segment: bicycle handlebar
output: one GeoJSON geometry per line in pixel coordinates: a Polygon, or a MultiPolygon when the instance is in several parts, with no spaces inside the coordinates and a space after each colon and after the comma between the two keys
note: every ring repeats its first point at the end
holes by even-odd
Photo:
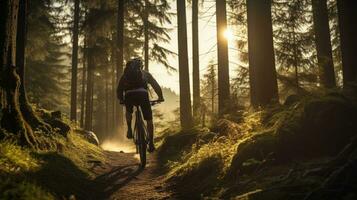
{"type": "Polygon", "coordinates": [[[150,101],[151,106],[155,106],[154,105],[162,103],[164,101],[158,100],[152,100],[154,101],[150,101]]]}
{"type": "MultiPolygon", "coordinates": [[[[150,101],[150,105],[153,106],[161,103],[164,101],[158,100],[152,100],[154,101],[150,101]]],[[[122,102],[120,104],[122,105],[126,105],[122,102]]]]}

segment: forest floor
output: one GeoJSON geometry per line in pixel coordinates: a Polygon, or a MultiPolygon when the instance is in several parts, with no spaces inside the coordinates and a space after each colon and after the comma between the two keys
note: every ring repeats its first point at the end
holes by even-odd
{"type": "Polygon", "coordinates": [[[139,161],[135,153],[123,153],[108,151],[104,153],[106,160],[104,163],[99,162],[97,163],[93,163],[92,172],[96,175],[93,184],[93,190],[89,191],[92,195],[93,199],[99,200],[104,199],[111,199],[115,200],[124,199],[136,199],[140,200],[157,199],[174,199],[173,194],[166,189],[164,178],[158,169],[157,160],[157,154],[148,154],[148,161],[145,169],[141,169],[139,166],[139,161]]]}
{"type": "Polygon", "coordinates": [[[22,199],[50,200],[59,199],[75,200],[138,199],[197,199],[284,200],[353,200],[357,199],[357,135],[357,91],[351,95],[333,92],[319,95],[312,95],[288,100],[283,104],[252,112],[238,112],[226,119],[220,119],[211,127],[196,127],[189,130],[179,131],[173,127],[167,128],[156,135],[157,153],[149,154],[146,169],[139,169],[139,158],[133,153],[130,141],[117,144],[112,140],[102,143],[101,148],[88,142],[80,131],[71,131],[66,136],[54,135],[50,138],[56,142],[56,146],[46,151],[37,151],[22,147],[10,141],[0,141],[0,198],[5,200],[22,199]],[[126,153],[119,153],[122,149],[126,153]]]}

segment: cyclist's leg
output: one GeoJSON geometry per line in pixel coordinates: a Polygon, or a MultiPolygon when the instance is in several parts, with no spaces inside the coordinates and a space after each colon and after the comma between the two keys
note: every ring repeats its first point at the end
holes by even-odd
{"type": "Polygon", "coordinates": [[[126,120],[128,128],[131,127],[132,119],[132,112],[129,112],[127,109],[126,114],[126,120]]]}
{"type": "Polygon", "coordinates": [[[154,143],[153,144],[154,132],[154,128],[153,121],[152,110],[150,102],[147,93],[146,95],[143,99],[143,101],[141,105],[141,111],[142,109],[143,116],[147,123],[148,138],[149,146],[148,151],[151,152],[155,150],[154,143]]]}
{"type": "Polygon", "coordinates": [[[130,139],[133,137],[132,130],[132,120],[133,106],[129,104],[126,104],[126,110],[125,114],[126,112],[126,116],[127,130],[128,128],[127,133],[127,138],[130,139]]]}
{"type": "Polygon", "coordinates": [[[150,153],[154,151],[155,151],[155,146],[153,141],[154,137],[154,128],[153,121],[152,119],[150,120],[146,120],[147,124],[148,138],[148,152],[150,153]]]}
{"type": "Polygon", "coordinates": [[[153,120],[146,120],[147,124],[147,128],[148,134],[149,142],[153,143],[154,129],[153,120]]]}
{"type": "Polygon", "coordinates": [[[131,127],[132,119],[132,113],[127,111],[126,114],[127,130],[127,138],[130,139],[133,137],[132,130],[132,125],[131,127]]]}

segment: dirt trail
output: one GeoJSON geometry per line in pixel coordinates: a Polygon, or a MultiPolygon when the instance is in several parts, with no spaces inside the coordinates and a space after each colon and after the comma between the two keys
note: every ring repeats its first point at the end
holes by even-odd
{"type": "Polygon", "coordinates": [[[145,169],[140,169],[138,165],[139,161],[136,157],[134,153],[127,153],[111,152],[107,151],[105,153],[107,157],[107,163],[99,163],[93,166],[92,170],[97,176],[93,183],[93,191],[90,192],[93,194],[93,199],[100,200],[104,200],[108,199],[113,200],[146,200],[150,199],[154,200],[159,199],[174,199],[171,193],[166,190],[165,184],[162,176],[159,175],[157,169],[156,154],[148,155],[148,161],[145,169]]]}

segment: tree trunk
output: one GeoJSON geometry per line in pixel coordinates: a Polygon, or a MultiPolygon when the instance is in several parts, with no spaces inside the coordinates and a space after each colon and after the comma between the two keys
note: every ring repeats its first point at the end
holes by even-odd
{"type": "Polygon", "coordinates": [[[205,125],[206,119],[206,113],[207,109],[206,111],[206,106],[201,106],[202,116],[202,122],[201,120],[202,127],[206,127],[206,123],[205,125]]]}
{"type": "Polygon", "coordinates": [[[114,130],[116,125],[115,120],[116,114],[116,101],[119,101],[117,100],[116,89],[116,78],[115,65],[112,65],[112,79],[111,83],[112,87],[112,91],[111,106],[111,114],[112,112],[111,119],[111,131],[113,131],[114,130]]]}
{"type": "Polygon", "coordinates": [[[333,62],[332,57],[332,50],[330,36],[329,22],[328,15],[327,4],[327,0],[312,0],[313,16],[314,27],[318,61],[319,69],[320,81],[321,85],[327,88],[331,88],[336,86],[333,62]]]}
{"type": "Polygon", "coordinates": [[[224,34],[227,29],[226,5],[226,0],[216,0],[216,17],[217,29],[218,63],[218,112],[221,116],[223,114],[227,111],[226,109],[228,102],[229,104],[230,95],[229,72],[228,48],[228,41],[224,34]]]}
{"type": "Polygon", "coordinates": [[[76,121],[77,119],[77,79],[78,59],[78,44],[79,26],[79,22],[80,4],[80,0],[75,0],[74,11],[74,17],[73,32],[72,53],[72,69],[71,90],[71,103],[70,120],[72,121],[76,121]]]}
{"type": "MultiPolygon", "coordinates": [[[[113,131],[115,129],[116,125],[116,102],[118,101],[116,93],[116,58],[115,60],[116,52],[116,44],[114,44],[112,45],[111,54],[111,63],[112,67],[111,74],[112,95],[111,102],[111,114],[112,112],[111,121],[111,131],[113,131]]],[[[115,35],[113,32],[112,38],[113,42],[115,39],[115,35]]]]}
{"type": "Polygon", "coordinates": [[[193,125],[192,115],[191,100],[190,93],[189,70],[188,57],[187,38],[187,34],[186,11],[186,5],[185,1],[177,0],[177,5],[178,37],[178,45],[179,63],[179,67],[180,101],[180,114],[181,128],[186,129],[191,128],[193,125]]]}
{"type": "Polygon", "coordinates": [[[293,32],[294,49],[293,53],[294,51],[294,59],[293,63],[295,72],[295,80],[296,92],[299,93],[299,88],[300,88],[299,84],[299,80],[298,65],[299,65],[298,62],[298,51],[297,47],[296,34],[295,29],[294,27],[293,32]]]}
{"type": "MultiPolygon", "coordinates": [[[[20,109],[19,91],[21,80],[16,71],[15,62],[16,64],[16,45],[17,35],[18,15],[21,10],[21,20],[25,19],[25,10],[26,6],[23,0],[19,5],[19,0],[5,0],[0,2],[0,52],[1,74],[0,81],[1,91],[0,89],[2,115],[1,122],[1,127],[9,132],[14,134],[18,137],[21,144],[30,146],[38,149],[38,143],[30,126],[24,119],[20,109]],[[21,7],[19,11],[19,6],[21,7]]],[[[26,27],[22,27],[24,32],[25,28],[26,27]]],[[[22,25],[26,24],[22,21],[22,25]]]]}
{"type": "Polygon", "coordinates": [[[193,60],[193,114],[195,119],[198,119],[199,114],[200,100],[200,85],[199,64],[199,37],[198,16],[199,11],[198,6],[198,0],[193,0],[192,3],[192,39],[193,60]]]}
{"type": "Polygon", "coordinates": [[[344,86],[353,81],[357,81],[357,61],[356,57],[357,47],[357,29],[356,25],[357,15],[357,1],[353,0],[337,0],[338,12],[338,16],[340,33],[341,51],[342,55],[343,75],[343,82],[344,86]]]}
{"type": "Polygon", "coordinates": [[[145,70],[148,71],[149,71],[149,48],[148,25],[149,16],[148,9],[149,4],[148,0],[145,0],[145,10],[143,22],[144,22],[144,56],[145,70]]]}
{"type": "Polygon", "coordinates": [[[95,79],[94,74],[94,69],[93,69],[93,74],[92,72],[93,80],[91,82],[91,90],[90,105],[89,111],[90,115],[88,116],[90,116],[89,120],[90,126],[89,126],[91,131],[92,129],[93,131],[93,121],[94,105],[94,77],[95,79]]]}
{"type": "MultiPolygon", "coordinates": [[[[94,63],[92,54],[93,48],[93,46],[90,46],[90,48],[88,48],[88,53],[87,60],[88,58],[87,80],[86,97],[85,116],[85,124],[84,126],[85,130],[92,130],[92,107],[93,85],[94,67],[94,63]]],[[[89,45],[91,45],[93,44],[91,41],[89,45]]],[[[90,36],[88,37],[92,37],[94,36],[90,36]]]]}
{"type": "Polygon", "coordinates": [[[25,0],[19,0],[19,11],[17,27],[16,48],[16,60],[17,72],[20,78],[19,97],[19,103],[21,112],[24,118],[31,126],[31,127],[36,129],[38,128],[42,129],[45,133],[51,133],[52,129],[51,126],[44,122],[36,115],[31,106],[29,102],[26,94],[25,81],[25,52],[27,36],[27,18],[28,12],[27,14],[28,2],[25,0]]]}
{"type": "Polygon", "coordinates": [[[251,102],[253,106],[262,106],[268,104],[274,100],[278,100],[278,90],[276,74],[273,41],[271,7],[271,0],[247,0],[248,35],[249,63],[250,92],[251,98],[251,102]]]}
{"type": "Polygon", "coordinates": [[[104,121],[105,125],[105,135],[108,136],[109,132],[109,83],[108,78],[109,76],[108,69],[105,69],[105,123],[104,121]]]}
{"type": "Polygon", "coordinates": [[[85,104],[86,90],[86,86],[87,80],[86,82],[87,72],[87,65],[86,67],[87,61],[87,40],[86,35],[84,40],[83,55],[83,60],[82,83],[81,100],[81,112],[80,123],[80,127],[84,128],[83,127],[84,123],[85,109],[85,104]]]}
{"type": "MultiPolygon", "coordinates": [[[[123,53],[124,39],[124,11],[125,1],[123,0],[119,0],[118,2],[117,31],[117,54],[116,59],[117,83],[118,83],[121,76],[122,76],[123,70],[124,57],[123,53]]],[[[117,99],[116,104],[116,112],[117,116],[116,121],[118,124],[119,130],[122,130],[124,125],[123,120],[123,106],[119,104],[119,102],[117,99]]]]}
{"type": "MultiPolygon", "coordinates": [[[[214,122],[215,108],[215,104],[216,88],[216,80],[215,75],[214,68],[212,68],[212,72],[211,87],[212,87],[211,90],[211,124],[215,123],[214,122]]],[[[212,67],[214,67],[213,65],[212,67]]]]}

